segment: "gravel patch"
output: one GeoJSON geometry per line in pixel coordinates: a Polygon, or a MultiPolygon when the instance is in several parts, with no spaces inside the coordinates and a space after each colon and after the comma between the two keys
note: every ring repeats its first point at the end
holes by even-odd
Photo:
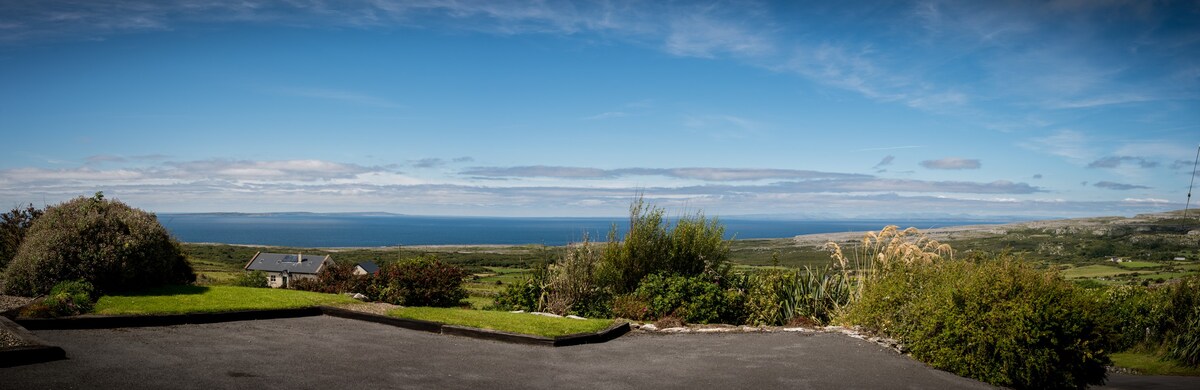
{"type": "Polygon", "coordinates": [[[0,312],[6,311],[15,308],[22,306],[32,301],[33,298],[5,295],[0,295],[0,312]]]}
{"type": "Polygon", "coordinates": [[[366,313],[386,316],[388,311],[401,307],[401,306],[380,302],[364,302],[362,303],[357,303],[335,306],[339,308],[353,311],[366,313]]]}
{"type": "Polygon", "coordinates": [[[26,345],[30,344],[18,337],[14,334],[0,327],[0,349],[26,345]]]}

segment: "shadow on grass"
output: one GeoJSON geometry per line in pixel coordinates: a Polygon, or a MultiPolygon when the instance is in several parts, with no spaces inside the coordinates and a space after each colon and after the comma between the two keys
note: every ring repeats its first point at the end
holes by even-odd
{"type": "Polygon", "coordinates": [[[108,295],[113,296],[123,296],[127,297],[140,296],[165,296],[188,295],[196,295],[203,294],[209,290],[210,287],[189,285],[169,285],[142,290],[116,293],[108,295]]]}

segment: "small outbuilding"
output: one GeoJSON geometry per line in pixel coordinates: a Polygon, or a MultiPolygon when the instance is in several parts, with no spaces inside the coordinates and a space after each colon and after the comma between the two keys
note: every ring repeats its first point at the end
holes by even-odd
{"type": "Polygon", "coordinates": [[[378,272],[379,266],[374,263],[370,261],[365,261],[357,264],[356,265],[353,271],[353,274],[358,275],[365,275],[374,274],[378,272]]]}
{"type": "Polygon", "coordinates": [[[268,253],[258,252],[247,264],[244,269],[248,271],[264,271],[268,277],[268,286],[273,288],[290,287],[295,280],[302,279],[316,279],[319,272],[328,265],[333,264],[331,257],[327,255],[315,255],[268,253]]]}

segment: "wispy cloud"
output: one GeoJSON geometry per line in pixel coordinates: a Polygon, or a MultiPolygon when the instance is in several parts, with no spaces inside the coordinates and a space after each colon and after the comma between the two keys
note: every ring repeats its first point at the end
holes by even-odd
{"type": "Polygon", "coordinates": [[[977,159],[967,159],[950,157],[937,160],[927,160],[920,162],[920,165],[928,169],[952,170],[975,169],[980,169],[981,165],[980,161],[977,159]]]}
{"type": "Polygon", "coordinates": [[[594,179],[613,178],[625,176],[657,176],[708,181],[750,181],[772,179],[827,179],[868,177],[865,175],[823,172],[804,170],[778,169],[707,168],[639,168],[605,169],[578,167],[540,166],[519,166],[515,167],[478,167],[465,170],[460,174],[471,176],[496,177],[535,177],[577,179],[594,179]]]}
{"type": "Polygon", "coordinates": [[[1095,154],[1092,150],[1086,135],[1082,132],[1074,130],[1065,129],[1059,130],[1050,135],[1042,137],[1036,137],[1024,142],[1018,144],[1024,148],[1077,161],[1081,161],[1091,159],[1095,154]]]}
{"type": "Polygon", "coordinates": [[[881,151],[894,150],[909,149],[918,148],[922,148],[925,146],[909,145],[905,146],[882,147],[870,148],[856,149],[855,152],[872,151],[881,151]]]}
{"type": "Polygon", "coordinates": [[[291,96],[316,99],[329,100],[358,105],[386,108],[405,108],[406,106],[388,99],[356,92],[342,90],[315,88],[283,88],[276,91],[281,94],[291,96]]]}
{"type": "Polygon", "coordinates": [[[1131,163],[1141,168],[1153,168],[1159,166],[1158,162],[1148,160],[1140,157],[1124,156],[1109,156],[1094,161],[1088,164],[1086,168],[1116,168],[1120,167],[1126,163],[1131,163]]]}
{"type": "Polygon", "coordinates": [[[880,162],[873,166],[873,168],[877,169],[882,167],[891,165],[893,162],[896,156],[890,155],[883,157],[880,162]]]}
{"type": "Polygon", "coordinates": [[[711,13],[720,11],[713,7],[700,7],[697,9],[676,15],[668,21],[669,29],[665,39],[664,49],[669,53],[680,56],[710,58],[726,53],[736,56],[745,56],[756,57],[775,52],[774,40],[769,37],[759,28],[740,25],[734,21],[740,18],[732,18],[727,15],[711,15],[711,13]]]}
{"type": "Polygon", "coordinates": [[[1101,181],[1093,184],[1094,187],[1112,190],[1119,190],[1121,191],[1139,189],[1150,189],[1151,187],[1129,184],[1112,182],[1108,181],[1101,181]]]}
{"type": "Polygon", "coordinates": [[[734,115],[700,115],[696,116],[685,116],[682,124],[686,127],[707,132],[709,136],[718,139],[742,139],[761,134],[767,125],[758,121],[734,115]]]}
{"type": "Polygon", "coordinates": [[[618,111],[610,111],[582,118],[585,120],[601,120],[608,119],[626,117],[630,115],[626,112],[618,111]]]}

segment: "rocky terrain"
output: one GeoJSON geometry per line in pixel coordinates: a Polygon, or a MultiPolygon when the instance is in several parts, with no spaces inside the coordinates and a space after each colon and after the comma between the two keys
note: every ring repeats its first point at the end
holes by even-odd
{"type": "MultiPolygon", "coordinates": [[[[1142,214],[1132,217],[1098,217],[1020,222],[996,225],[970,225],[922,230],[930,238],[941,242],[986,238],[1002,236],[1014,231],[1022,231],[1035,230],[1054,235],[1083,234],[1102,236],[1130,233],[1166,233],[1179,236],[1183,240],[1200,242],[1200,210],[1190,210],[1187,220],[1183,219],[1184,211],[1178,210],[1164,213],[1142,214]]],[[[839,243],[860,241],[866,232],[840,232],[832,233],[801,235],[793,238],[797,245],[819,247],[830,241],[839,243]]]]}

